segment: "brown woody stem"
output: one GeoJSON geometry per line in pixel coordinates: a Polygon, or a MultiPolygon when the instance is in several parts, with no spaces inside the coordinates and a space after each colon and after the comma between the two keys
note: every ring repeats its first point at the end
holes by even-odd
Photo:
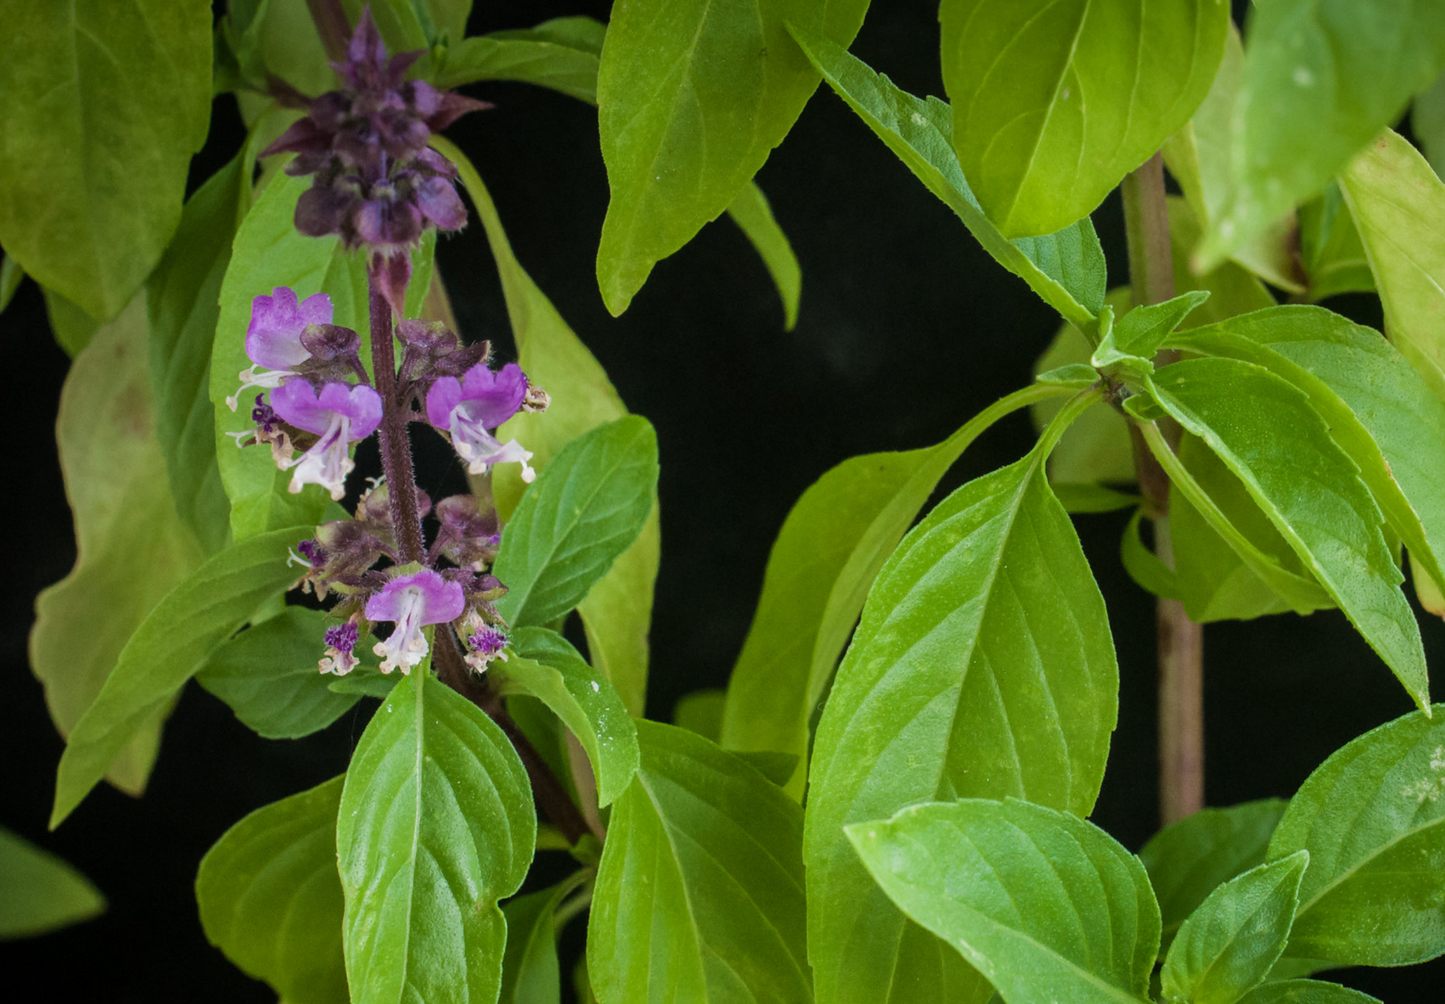
{"type": "MultiPolygon", "coordinates": [[[[1191,621],[1180,602],[1160,597],[1157,602],[1159,689],[1158,707],[1161,819],[1167,825],[1204,807],[1203,685],[1202,626],[1191,621]]],[[[1158,304],[1175,296],[1175,288],[1162,158],[1157,154],[1126,178],[1121,186],[1134,305],[1158,304]]],[[[1133,436],[1139,485],[1154,523],[1156,550],[1160,559],[1173,568],[1173,552],[1168,523],[1168,480],[1137,434],[1133,436]]],[[[1175,353],[1161,352],[1154,362],[1161,366],[1174,361],[1175,353]]],[[[1173,442],[1179,437],[1177,427],[1169,430],[1173,442]]]]}
{"type": "Polygon", "coordinates": [[[422,562],[426,557],[408,430],[408,403],[398,399],[393,337],[392,309],[383,292],[378,272],[383,266],[379,256],[373,256],[368,269],[371,356],[376,389],[382,400],[383,415],[379,430],[380,453],[391,505],[392,518],[398,546],[403,562],[422,562]]]}

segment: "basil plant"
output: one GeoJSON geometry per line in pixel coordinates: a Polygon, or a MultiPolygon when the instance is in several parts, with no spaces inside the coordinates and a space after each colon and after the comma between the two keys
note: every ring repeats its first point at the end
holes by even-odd
{"type": "MultiPolygon", "coordinates": [[[[118,0],[76,4],[2,0],[0,218],[5,300],[27,275],[42,287],[57,340],[74,357],[56,428],[79,547],[74,570],[39,596],[30,657],[66,746],[56,774],[52,829],[101,782],[139,792],[178,694],[192,678],[262,737],[299,739],[359,707],[368,713],[344,775],[255,811],[219,836],[195,876],[200,925],[215,948],[290,1004],[705,1004],[1128,1004],[1346,1004],[1373,999],[1317,974],[1348,966],[1408,966],[1445,954],[1445,719],[1435,720],[1416,609],[1445,614],[1445,89],[1445,6],[1396,0],[1162,0],[942,0],[938,12],[943,98],[909,94],[849,52],[868,0],[618,0],[607,25],[583,16],[468,37],[470,0],[118,0]],[[444,130],[489,105],[456,89],[498,79],[544,86],[595,106],[610,196],[596,254],[597,289],[612,314],[623,313],[657,264],[725,212],[743,229],[775,280],[790,327],[798,312],[799,265],[753,178],[811,100],[843,102],[1010,275],[1057,312],[1061,328],[1030,384],[986,407],[942,442],[852,458],[823,474],[797,501],[774,541],[755,615],[726,690],[687,701],[676,725],[643,719],[659,548],[657,440],[516,258],[480,174],[444,130]],[[1205,623],[1339,608],[1417,708],[1330,755],[1289,799],[1204,808],[1200,641],[1205,623]],[[1091,821],[1120,707],[1111,621],[1073,520],[1128,509],[1121,562],[1158,610],[1161,801],[1166,825],[1136,856],[1091,821]],[[476,216],[497,262],[517,356],[504,362],[453,318],[435,246],[476,216]],[[986,428],[1027,409],[1039,428],[1031,450],[927,507],[938,483],[986,428]],[[186,198],[190,159],[207,138],[213,95],[234,94],[247,139],[186,198]],[[1129,286],[1111,289],[1091,214],[1119,187],[1125,214],[1129,286]],[[1379,296],[1383,335],[1317,304],[1344,291],[1379,296]],[[439,436],[453,470],[422,470],[413,442],[439,436]],[[373,437],[383,476],[362,481],[353,455],[373,437]]],[[[31,935],[95,915],[105,900],[76,870],[17,837],[0,832],[0,935],[31,935]]]]}

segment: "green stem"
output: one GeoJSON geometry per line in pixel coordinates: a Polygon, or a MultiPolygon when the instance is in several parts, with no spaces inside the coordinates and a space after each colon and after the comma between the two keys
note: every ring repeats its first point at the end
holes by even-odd
{"type": "MultiPolygon", "coordinates": [[[[1204,805],[1203,660],[1202,627],[1190,620],[1180,601],[1160,597],[1157,601],[1157,644],[1159,675],[1158,708],[1160,774],[1159,785],[1161,818],[1165,825],[1199,810],[1204,805]]],[[[1121,184],[1133,299],[1136,306],[1163,302],[1175,296],[1175,288],[1162,158],[1157,153],[1121,184]]],[[[1174,563],[1168,520],[1168,481],[1154,453],[1146,449],[1136,433],[1132,433],[1141,492],[1154,519],[1156,554],[1170,569],[1174,563]]],[[[1178,357],[1176,352],[1160,352],[1155,366],[1164,366],[1178,357]]]]}

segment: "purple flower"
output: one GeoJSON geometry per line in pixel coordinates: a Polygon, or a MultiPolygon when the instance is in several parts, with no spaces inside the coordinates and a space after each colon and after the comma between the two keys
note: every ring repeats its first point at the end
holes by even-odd
{"type": "Polygon", "coordinates": [[[300,457],[288,462],[285,466],[296,468],[288,490],[297,494],[306,483],[319,484],[328,489],[333,500],[340,500],[345,494],[344,480],[354,465],[348,454],[349,444],[367,437],[378,427],[382,416],[382,404],[379,394],[369,386],[355,386],[339,383],[328,383],[318,392],[307,380],[289,380],[271,394],[272,406],[281,419],[293,426],[317,434],[319,440],[300,457]]]}
{"type": "Polygon", "coordinates": [[[327,647],[325,654],[318,664],[321,673],[332,673],[338,676],[348,674],[360,661],[354,654],[354,649],[359,637],[359,628],[354,617],[343,624],[327,628],[324,634],[324,641],[327,647]]]}
{"type": "Polygon", "coordinates": [[[387,640],[375,644],[374,652],[384,658],[380,668],[384,674],[399,667],[404,674],[420,662],[427,652],[427,644],[421,628],[427,625],[449,622],[461,616],[465,606],[464,591],[459,583],[446,581],[439,573],[428,569],[390,579],[384,587],[367,601],[364,614],[370,621],[392,621],[396,626],[387,640]]]}
{"type": "Polygon", "coordinates": [[[246,351],[253,365],[238,375],[242,382],[235,395],[226,399],[231,411],[236,411],[239,395],[251,387],[274,388],[296,373],[296,368],[312,356],[302,342],[302,335],[309,324],[330,324],[333,316],[333,307],[328,295],[317,293],[298,303],[296,293],[287,287],[277,287],[271,296],[260,295],[254,298],[251,318],[246,337],[246,351]]]}
{"type": "Polygon", "coordinates": [[[455,449],[472,474],[480,474],[496,463],[521,462],[523,480],[530,483],[535,477],[535,471],[527,464],[533,454],[523,449],[515,439],[503,444],[489,433],[520,410],[526,398],[528,386],[526,376],[515,363],[509,363],[496,373],[480,362],[466,371],[460,380],[454,377],[438,378],[427,393],[426,404],[428,420],[438,429],[449,432],[455,449]]]}

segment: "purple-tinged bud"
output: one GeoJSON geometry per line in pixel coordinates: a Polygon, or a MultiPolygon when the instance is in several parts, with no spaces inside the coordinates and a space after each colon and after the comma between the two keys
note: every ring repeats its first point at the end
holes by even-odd
{"type": "Polygon", "coordinates": [[[437,502],[436,515],[440,526],[431,550],[433,556],[442,555],[457,565],[478,570],[494,561],[500,537],[497,513],[489,506],[484,511],[480,499],[471,495],[455,495],[437,502]]]}

